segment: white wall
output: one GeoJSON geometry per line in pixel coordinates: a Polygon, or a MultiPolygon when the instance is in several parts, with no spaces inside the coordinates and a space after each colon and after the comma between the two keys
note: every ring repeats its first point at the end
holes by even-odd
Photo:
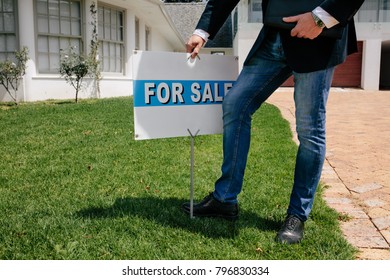
{"type": "MultiPolygon", "coordinates": [[[[18,0],[18,7],[19,27],[20,47],[27,47],[29,51],[28,55],[30,59],[27,64],[26,74],[21,82],[20,88],[18,93],[18,97],[19,101],[28,99],[28,90],[32,85],[32,77],[36,75],[35,62],[34,64],[35,58],[34,19],[33,16],[33,0],[18,0]]],[[[0,86],[0,101],[9,101],[11,100],[6,92],[0,86]]]]}
{"type": "Polygon", "coordinates": [[[362,76],[361,85],[363,89],[370,90],[379,90],[380,78],[381,65],[382,43],[384,41],[390,40],[390,23],[365,23],[358,22],[356,25],[358,40],[363,42],[363,47],[362,76]]]}
{"type": "MultiPolygon", "coordinates": [[[[75,96],[75,91],[73,87],[66,83],[64,79],[58,74],[41,74],[37,73],[35,41],[34,14],[33,0],[18,0],[20,47],[27,46],[29,50],[29,55],[30,59],[27,64],[26,74],[22,82],[18,95],[20,101],[34,101],[50,99],[73,99],[75,96]]],[[[132,95],[132,78],[133,74],[132,65],[132,54],[135,47],[135,26],[134,21],[136,15],[140,20],[140,48],[145,50],[145,24],[151,28],[151,50],[168,51],[174,51],[175,48],[169,43],[167,39],[148,23],[148,19],[142,18],[134,9],[126,8],[128,2],[124,1],[118,1],[114,3],[122,4],[126,12],[125,25],[126,23],[125,48],[125,69],[124,73],[102,73],[103,78],[100,82],[100,95],[97,94],[95,85],[91,79],[85,79],[85,85],[83,89],[79,94],[79,98],[128,96],[132,95]]],[[[90,6],[92,2],[96,3],[99,1],[85,0],[84,14],[85,22],[84,30],[85,34],[86,51],[89,51],[90,46],[92,26],[89,24],[92,20],[90,16],[90,6]]],[[[10,101],[10,99],[1,86],[0,91],[0,101],[10,101]]],[[[102,1],[111,5],[113,1],[102,1]]]]}
{"type": "Polygon", "coordinates": [[[263,25],[262,23],[240,23],[234,44],[235,44],[235,53],[239,58],[239,69],[241,70],[244,62],[257,37],[263,25]]]}
{"type": "Polygon", "coordinates": [[[379,90],[380,71],[381,51],[381,39],[368,39],[363,41],[363,49],[362,68],[362,72],[361,85],[363,89],[370,90],[379,90]]]}

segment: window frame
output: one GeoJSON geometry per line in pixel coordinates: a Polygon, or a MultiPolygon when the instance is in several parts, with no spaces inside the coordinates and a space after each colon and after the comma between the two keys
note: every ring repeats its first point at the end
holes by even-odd
{"type": "MultiPolygon", "coordinates": [[[[126,44],[126,27],[127,29],[126,20],[126,11],[124,8],[104,3],[99,2],[97,7],[98,11],[98,18],[97,16],[98,24],[98,30],[99,52],[99,56],[101,71],[102,72],[110,75],[115,74],[120,74],[125,75],[126,44]],[[116,14],[121,13],[122,17],[121,21],[122,25],[119,25],[119,29],[121,28],[122,33],[118,36],[122,38],[119,40],[115,40],[104,38],[105,27],[104,22],[100,24],[100,18],[99,14],[101,9],[103,9],[103,18],[105,9],[110,9],[110,23],[112,18],[112,11],[116,11],[116,14]],[[104,56],[104,43],[107,43],[110,47],[113,44],[120,47],[120,70],[118,71],[115,70],[117,65],[116,56],[112,57],[110,54],[107,56],[104,56]],[[108,70],[104,69],[105,65],[105,58],[108,57],[109,60],[108,65],[108,70]],[[111,69],[112,60],[114,60],[115,65],[114,70],[111,69]],[[103,30],[99,29],[103,28],[103,30]]],[[[116,18],[116,22],[118,22],[118,18],[116,18]]],[[[115,31],[118,32],[118,27],[115,31]]],[[[112,30],[110,24],[109,28],[112,30]]]]}
{"type": "MultiPolygon", "coordinates": [[[[3,16],[3,21],[4,31],[0,31],[0,35],[4,35],[5,37],[5,44],[6,48],[4,52],[0,50],[0,55],[4,55],[6,61],[7,60],[12,60],[12,61],[16,60],[15,55],[15,51],[19,50],[20,48],[19,26],[18,2],[17,0],[16,0],[12,1],[13,5],[14,25],[14,30],[13,32],[7,31],[5,29],[4,17],[3,16]],[[8,50],[7,47],[7,37],[11,35],[15,35],[15,45],[13,50],[8,50]]],[[[1,9],[0,13],[4,13],[3,9],[2,11],[1,9]]],[[[0,0],[1,1],[3,2],[5,0],[0,0]]],[[[4,5],[1,6],[4,7],[4,5]]]]}
{"type": "Polygon", "coordinates": [[[390,22],[390,1],[388,0],[371,0],[369,1],[365,1],[362,5],[362,6],[359,10],[356,17],[355,18],[357,22],[367,23],[371,23],[390,22]],[[387,9],[384,8],[387,7],[387,9]],[[386,13],[384,12],[387,11],[386,13]]]}
{"type": "Polygon", "coordinates": [[[251,23],[261,23],[263,19],[262,12],[262,1],[258,0],[249,0],[248,3],[248,22],[251,23]],[[258,10],[254,10],[254,8],[255,6],[261,9],[258,10]]]}
{"type": "Polygon", "coordinates": [[[78,21],[80,34],[76,35],[72,35],[72,19],[77,18],[78,17],[72,17],[72,8],[70,6],[69,15],[65,16],[61,15],[61,9],[60,0],[58,0],[58,14],[54,15],[49,13],[49,0],[46,0],[47,4],[47,13],[38,13],[38,2],[42,0],[34,0],[34,14],[35,36],[36,58],[36,68],[38,73],[43,74],[59,74],[59,70],[61,50],[61,40],[68,40],[67,48],[72,46],[71,40],[78,40],[79,50],[79,54],[85,54],[85,46],[84,42],[85,34],[85,12],[84,8],[85,2],[84,0],[67,0],[71,6],[74,1],[79,3],[79,14],[78,21]],[[61,33],[61,18],[67,18],[70,22],[70,34],[65,34],[61,33]],[[58,33],[50,32],[50,17],[54,18],[58,17],[59,27],[58,33]],[[39,25],[39,16],[47,17],[47,32],[41,32],[39,25]],[[50,43],[50,39],[57,39],[59,48],[57,52],[51,50],[50,43]],[[47,51],[40,51],[40,38],[46,38],[47,47],[47,51]],[[52,67],[51,59],[52,55],[58,57],[58,68],[52,67]],[[45,55],[47,59],[47,64],[43,69],[43,62],[40,55],[45,55]]]}

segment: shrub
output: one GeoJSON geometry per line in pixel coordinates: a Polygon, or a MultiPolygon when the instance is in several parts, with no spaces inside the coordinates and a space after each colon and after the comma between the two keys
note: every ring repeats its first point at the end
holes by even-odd
{"type": "Polygon", "coordinates": [[[89,72],[89,64],[87,59],[76,51],[76,47],[71,47],[65,50],[61,50],[60,67],[60,72],[61,76],[65,78],[66,82],[67,82],[74,87],[76,91],[75,102],[78,103],[78,94],[82,87],[84,78],[89,72]]]}
{"type": "Polygon", "coordinates": [[[0,83],[5,89],[15,103],[18,104],[18,98],[17,93],[20,85],[20,81],[25,74],[26,70],[26,64],[28,60],[28,48],[23,46],[22,50],[15,52],[16,64],[14,61],[8,60],[4,61],[0,61],[0,83]]]}

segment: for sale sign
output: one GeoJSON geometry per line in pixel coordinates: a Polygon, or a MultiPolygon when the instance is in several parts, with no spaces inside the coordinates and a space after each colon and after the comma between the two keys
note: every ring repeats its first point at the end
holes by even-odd
{"type": "Polygon", "coordinates": [[[192,60],[187,53],[151,52],[136,51],[133,57],[135,78],[133,87],[134,97],[134,117],[135,139],[139,140],[144,139],[165,138],[183,136],[188,136],[190,131],[194,133],[199,131],[198,135],[222,133],[222,100],[232,86],[238,75],[238,63],[237,58],[232,56],[202,55],[201,59],[192,60]]]}

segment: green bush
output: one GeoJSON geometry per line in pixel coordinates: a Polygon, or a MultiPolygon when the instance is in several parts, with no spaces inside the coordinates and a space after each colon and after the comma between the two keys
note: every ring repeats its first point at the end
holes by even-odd
{"type": "Polygon", "coordinates": [[[28,48],[23,46],[22,50],[15,52],[16,64],[13,60],[0,61],[0,83],[5,89],[14,102],[18,105],[18,100],[17,93],[20,85],[20,81],[25,74],[26,70],[26,64],[28,60],[28,48]]]}
{"type": "Polygon", "coordinates": [[[65,50],[61,50],[60,67],[60,73],[70,85],[73,86],[76,92],[75,95],[75,102],[78,103],[78,95],[82,87],[84,78],[89,72],[89,65],[87,59],[83,55],[78,53],[76,47],[71,47],[65,50]]]}

